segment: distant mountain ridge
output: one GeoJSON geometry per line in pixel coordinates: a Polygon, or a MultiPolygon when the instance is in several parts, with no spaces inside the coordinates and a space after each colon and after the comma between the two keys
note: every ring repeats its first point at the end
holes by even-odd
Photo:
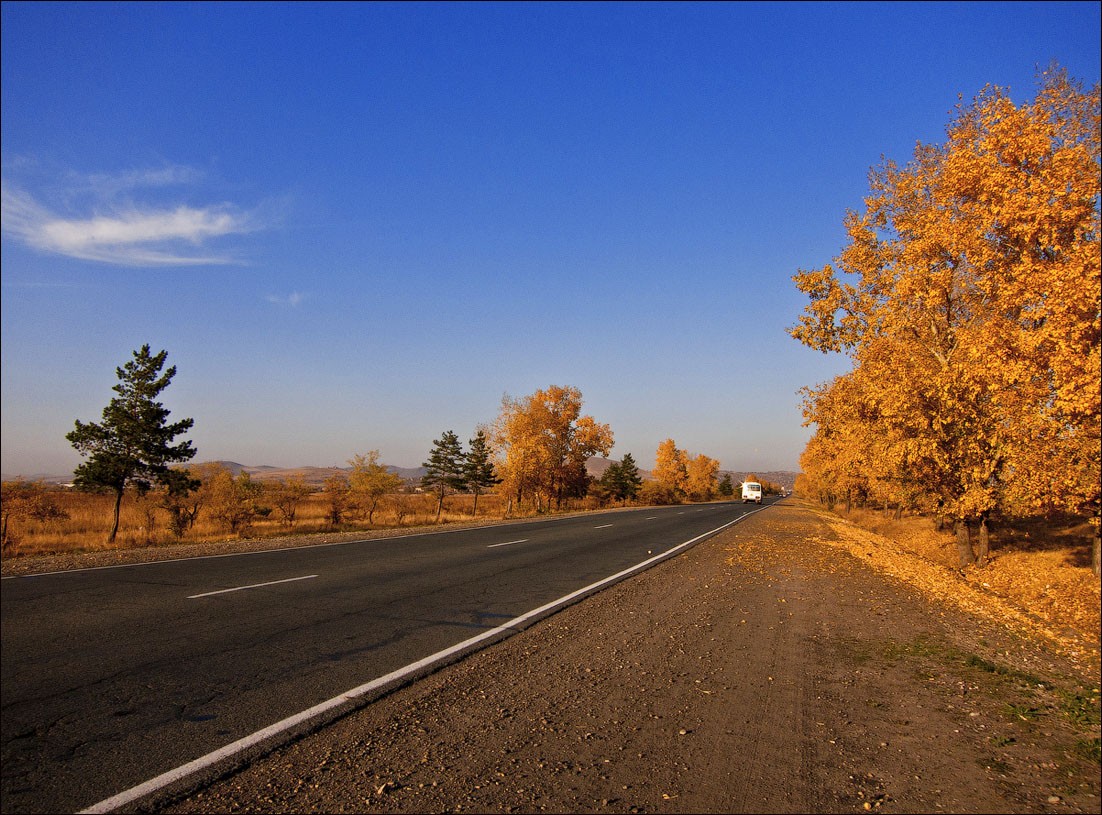
{"type": "MultiPolygon", "coordinates": [[[[335,475],[351,473],[352,467],[326,467],[308,466],[285,468],[268,465],[245,465],[232,461],[221,460],[214,462],[203,462],[220,464],[228,469],[235,475],[244,472],[257,481],[272,480],[283,480],[300,477],[305,483],[319,487],[329,478],[335,475]]],[[[391,465],[384,465],[388,471],[407,481],[419,481],[426,471],[424,467],[412,468],[399,467],[391,465]]]]}
{"type": "MultiPolygon", "coordinates": [[[[226,459],[205,463],[221,464],[235,475],[245,472],[257,481],[301,478],[308,485],[320,487],[331,476],[351,473],[351,467],[327,467],[307,466],[288,468],[266,465],[246,465],[226,459]]],[[[752,471],[758,478],[778,484],[792,491],[797,473],[789,471],[752,471]]],[[[39,474],[28,476],[3,474],[0,478],[7,482],[19,478],[59,485],[72,483],[72,475],[59,475],[39,474]]],[[[586,462],[587,472],[594,478],[599,478],[617,460],[612,458],[592,457],[586,462]]],[[[397,475],[407,482],[418,482],[426,472],[424,467],[413,468],[385,465],[388,471],[397,475]]],[[[719,478],[729,472],[736,487],[751,471],[720,470],[719,478]]],[[[645,479],[653,478],[652,471],[640,468],[639,473],[645,479]]]]}

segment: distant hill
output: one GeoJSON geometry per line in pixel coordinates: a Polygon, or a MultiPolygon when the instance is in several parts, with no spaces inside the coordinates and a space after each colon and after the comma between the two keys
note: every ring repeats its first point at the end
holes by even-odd
{"type": "Polygon", "coordinates": [[[74,477],[72,473],[62,475],[46,473],[18,474],[12,474],[4,473],[0,475],[0,480],[6,482],[19,480],[31,482],[35,482],[40,481],[46,484],[53,485],[70,485],[74,477]]]}
{"type": "Polygon", "coordinates": [[[783,487],[789,492],[793,492],[795,480],[799,473],[790,471],[763,471],[760,470],[751,472],[723,471],[720,472],[720,479],[725,472],[730,472],[732,478],[732,482],[737,486],[750,474],[756,475],[759,479],[777,484],[783,487]]]}
{"type": "MultiPolygon", "coordinates": [[[[268,465],[256,466],[245,465],[225,460],[214,462],[224,466],[236,475],[246,471],[256,481],[273,480],[285,480],[293,478],[301,478],[308,485],[320,487],[332,476],[351,473],[351,467],[326,467],[306,466],[291,468],[281,468],[268,465]]],[[[388,471],[397,475],[405,481],[418,481],[425,473],[425,468],[406,468],[389,465],[385,465],[388,471]]]]}
{"type": "MultiPolygon", "coordinates": [[[[586,469],[588,474],[594,478],[600,478],[613,463],[620,463],[620,460],[612,458],[596,457],[590,457],[586,463],[586,469]]],[[[639,468],[639,472],[641,477],[645,479],[651,478],[651,471],[639,468]]]]}
{"type": "MultiPolygon", "coordinates": [[[[202,462],[220,464],[230,470],[235,476],[246,471],[254,480],[283,480],[300,477],[306,484],[320,488],[327,479],[337,474],[349,474],[351,467],[325,467],[307,466],[291,468],[284,468],[267,465],[245,465],[234,461],[220,460],[213,462],[202,462]]],[[[3,474],[0,478],[7,482],[19,478],[30,481],[40,480],[46,483],[59,485],[70,484],[74,476],[53,474],[13,475],[3,474]]],[[[798,473],[787,471],[754,471],[759,478],[779,484],[791,492],[798,473]]],[[[388,470],[412,485],[419,483],[426,470],[422,467],[412,468],[384,465],[388,470]]],[[[590,477],[599,478],[614,463],[619,463],[616,458],[591,457],[585,465],[590,477]]],[[[721,470],[719,475],[721,479],[725,473],[730,473],[733,483],[737,486],[750,472],[721,470]]],[[[653,478],[651,470],[639,469],[642,479],[653,478]]]]}

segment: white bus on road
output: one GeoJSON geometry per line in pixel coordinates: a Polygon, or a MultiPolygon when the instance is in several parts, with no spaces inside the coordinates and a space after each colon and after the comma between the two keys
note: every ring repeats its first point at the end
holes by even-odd
{"type": "Polygon", "coordinates": [[[762,487],[760,483],[756,482],[743,482],[742,487],[742,503],[753,502],[760,504],[762,503],[762,487]]]}

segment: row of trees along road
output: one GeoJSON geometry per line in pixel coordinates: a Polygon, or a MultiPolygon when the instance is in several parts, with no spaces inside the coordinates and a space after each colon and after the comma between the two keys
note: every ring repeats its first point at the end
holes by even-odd
{"type": "MultiPolygon", "coordinates": [[[[653,504],[705,499],[732,493],[729,476],[722,486],[717,484],[719,462],[704,455],[690,456],[669,438],[657,450],[654,480],[645,484],[630,453],[610,464],[601,478],[594,482],[587,473],[586,460],[599,454],[607,457],[614,442],[611,428],[582,413],[582,393],[575,387],[551,386],[519,400],[505,396],[497,421],[478,430],[465,452],[457,435],[449,429],[433,442],[421,484],[437,496],[437,522],[448,493],[463,491],[473,494],[475,515],[479,495],[499,484],[510,505],[533,504],[538,512],[571,498],[593,495],[601,502],[640,499],[653,504]]],[[[116,369],[118,394],[104,410],[101,423],[77,422],[67,438],[87,460],[77,468],[75,483],[79,488],[114,492],[114,516],[108,543],[117,537],[121,501],[128,487],[137,491],[152,531],[156,509],[167,512],[171,531],[179,538],[195,525],[200,508],[230,532],[244,532],[256,518],[276,511],[284,524],[294,525],[297,508],[313,490],[299,479],[261,483],[212,461],[189,469],[178,467],[196,454],[189,441],[174,441],[194,425],[191,418],[169,423],[169,412],[157,399],[177,372],[174,366],[161,373],[167,353],[153,354],[145,344],[124,367],[116,369]]],[[[349,460],[350,472],[331,475],[324,485],[329,523],[336,527],[349,518],[371,522],[382,498],[400,490],[404,482],[380,463],[377,449],[349,460]]],[[[18,505],[30,517],[47,511],[29,499],[18,505]]]]}
{"type": "MultiPolygon", "coordinates": [[[[77,451],[88,458],[74,472],[78,489],[111,490],[115,495],[113,523],[107,540],[110,544],[117,537],[121,500],[129,487],[143,497],[155,486],[163,490],[159,507],[169,513],[171,529],[179,536],[194,524],[200,505],[232,531],[246,528],[258,512],[271,511],[258,500],[262,491],[288,524],[293,524],[296,508],[310,488],[294,480],[268,489],[217,464],[199,465],[193,473],[178,466],[196,455],[190,441],[174,441],[193,426],[193,418],[169,423],[169,412],[157,399],[176,374],[175,365],[161,373],[168,353],[153,354],[145,344],[124,367],[115,369],[119,382],[113,388],[119,395],[104,409],[101,423],[77,421],[67,437],[77,451]]],[[[609,427],[581,414],[582,397],[578,388],[552,386],[522,399],[504,398],[500,416],[489,429],[479,429],[465,453],[456,434],[449,430],[433,443],[422,484],[438,496],[437,520],[448,492],[465,490],[477,496],[499,483],[517,503],[532,498],[540,509],[586,493],[590,482],[585,470],[586,459],[599,453],[607,456],[614,440],[609,427]]],[[[379,463],[377,450],[350,459],[351,473],[331,476],[323,488],[329,500],[329,520],[336,526],[348,516],[365,517],[370,522],[381,498],[400,489],[403,481],[379,463]]],[[[622,477],[612,490],[621,499],[635,495],[637,471],[627,457],[614,472],[622,477]]]]}
{"type": "Polygon", "coordinates": [[[478,496],[500,481],[495,475],[491,452],[485,432],[480,429],[474,438],[469,440],[470,450],[464,453],[458,437],[453,431],[445,431],[439,439],[435,440],[428,460],[422,464],[427,473],[422,477],[422,485],[435,493],[438,498],[436,520],[440,518],[444,499],[449,491],[468,491],[474,495],[473,515],[477,515],[478,496]]]}
{"type": "Polygon", "coordinates": [[[674,439],[666,439],[659,446],[656,452],[656,462],[653,474],[658,487],[666,491],[670,501],[678,501],[687,497],[693,500],[707,500],[713,497],[717,487],[720,462],[703,454],[693,455],[677,447],[674,439]]]}
{"type": "Polygon", "coordinates": [[[1014,517],[1058,510],[1090,516],[1095,526],[1093,566],[1099,572],[1100,449],[1102,445],[1100,332],[1101,328],[1099,86],[1088,91],[1055,67],[1039,75],[1036,98],[1017,106],[1002,89],[989,87],[951,117],[944,146],[919,145],[906,167],[887,161],[872,172],[864,212],[849,212],[844,221],[850,240],[833,265],[795,275],[795,283],[811,300],[790,335],[814,349],[850,355],[852,371],[804,392],[804,417],[816,430],[801,458],[803,490],[833,500],[891,502],[900,507],[923,507],[955,522],[961,567],[987,558],[987,522],[994,512],[1014,517]]]}

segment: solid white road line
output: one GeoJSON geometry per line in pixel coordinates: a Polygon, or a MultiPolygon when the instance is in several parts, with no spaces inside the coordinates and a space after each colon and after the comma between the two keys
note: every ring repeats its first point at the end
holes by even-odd
{"type": "Polygon", "coordinates": [[[208,592],[190,596],[186,599],[194,599],[232,592],[268,586],[315,578],[319,575],[309,575],[300,577],[249,585],[208,592]]]}
{"type": "Polygon", "coordinates": [[[107,813],[244,751],[257,744],[392,682],[411,675],[465,650],[485,640],[522,625],[532,619],[566,605],[579,597],[615,582],[636,572],[769,507],[761,507],[615,574],[530,611],[497,627],[352,689],[347,692],[273,724],[252,734],[84,809],[80,813],[107,813]]]}

